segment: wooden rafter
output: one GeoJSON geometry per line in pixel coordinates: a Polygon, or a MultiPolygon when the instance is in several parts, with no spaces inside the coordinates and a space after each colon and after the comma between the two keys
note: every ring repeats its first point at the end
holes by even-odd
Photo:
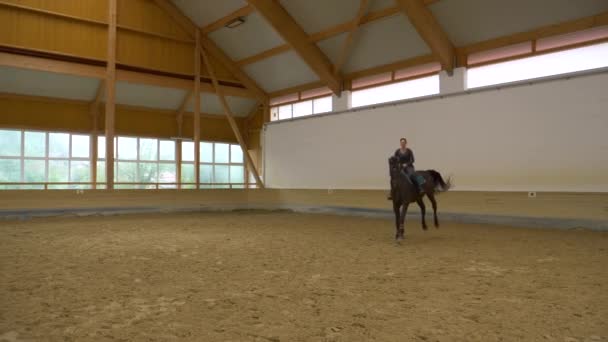
{"type": "MultiPolygon", "coordinates": [[[[4,52],[0,52],[0,66],[12,67],[31,70],[44,71],[55,73],[80,76],[104,80],[106,76],[106,69],[105,67],[39,57],[16,54],[4,52]]],[[[192,82],[185,79],[133,71],[116,69],[116,80],[125,82],[151,85],[169,88],[188,90],[192,90],[192,82]]],[[[251,98],[256,98],[249,90],[237,87],[221,85],[223,92],[228,95],[251,98]]],[[[214,87],[209,83],[201,83],[201,92],[214,93],[214,87]]]]}
{"type": "MultiPolygon", "coordinates": [[[[352,27],[353,21],[348,21],[310,35],[308,40],[315,43],[332,37],[350,31],[352,27]]],[[[288,44],[284,44],[237,61],[237,65],[242,66],[256,62],[291,50],[291,46],[288,44]]],[[[361,18],[358,26],[361,26],[401,13],[400,9],[396,6],[372,12],[365,15],[361,18]]],[[[439,0],[425,0],[425,4],[429,5],[439,0]]]]}
{"type": "MultiPolygon", "coordinates": [[[[247,167],[253,174],[259,188],[264,188],[264,185],[255,166],[251,157],[245,141],[235,120],[231,110],[221,90],[218,86],[218,82],[211,64],[207,53],[204,48],[200,48],[200,52],[203,58],[205,65],[211,76],[213,85],[216,87],[217,94],[224,111],[225,115],[242,150],[246,163],[247,167]]],[[[244,176],[248,178],[248,175],[244,176]]]]}
{"type": "Polygon", "coordinates": [[[266,20],[298,54],[317,75],[334,93],[339,94],[342,87],[342,80],[340,76],[333,73],[330,61],[324,54],[316,44],[310,42],[308,36],[305,32],[279,3],[273,0],[248,0],[249,4],[253,6],[260,15],[266,19],[266,20]]]}
{"type": "MultiPolygon", "coordinates": [[[[204,35],[201,33],[201,44],[209,53],[214,59],[218,61],[240,81],[245,87],[251,91],[258,100],[263,101],[267,99],[267,95],[260,86],[243,71],[239,67],[236,63],[229,58],[216,44],[204,35]]],[[[157,5],[188,33],[193,37],[197,31],[199,32],[202,30],[198,27],[169,0],[154,0],[157,5]]]]}
{"type": "Polygon", "coordinates": [[[240,8],[225,16],[202,28],[202,34],[208,34],[221,28],[232,21],[240,17],[246,16],[254,12],[254,8],[249,5],[240,8]]]}
{"type": "Polygon", "coordinates": [[[361,0],[360,5],[355,18],[352,23],[352,26],[348,32],[347,36],[344,41],[341,50],[339,57],[334,66],[334,73],[338,74],[341,68],[346,61],[350,46],[351,46],[354,39],[355,34],[360,24],[360,22],[367,9],[369,2],[368,0],[361,0]]]}
{"type": "Polygon", "coordinates": [[[400,9],[409,19],[409,20],[440,62],[443,69],[451,73],[454,67],[455,61],[455,48],[429,9],[425,5],[423,0],[395,0],[400,9]]]}

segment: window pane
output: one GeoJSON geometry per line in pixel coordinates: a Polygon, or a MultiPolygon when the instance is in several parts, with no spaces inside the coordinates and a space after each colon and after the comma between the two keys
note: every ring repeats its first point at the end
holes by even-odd
{"type": "Polygon", "coordinates": [[[207,163],[212,163],[213,161],[213,143],[201,142],[200,145],[200,162],[207,163]]]}
{"type": "Polygon", "coordinates": [[[279,120],[290,119],[292,116],[292,106],[290,105],[283,105],[285,106],[280,106],[278,110],[279,110],[279,120]]]}
{"type": "Polygon", "coordinates": [[[310,101],[306,101],[293,104],[293,117],[299,117],[309,115],[313,113],[313,100],[308,100],[310,101]]]}
{"type": "Polygon", "coordinates": [[[69,182],[69,162],[66,160],[49,160],[48,181],[51,182],[69,182]]]}
{"type": "Polygon", "coordinates": [[[106,155],[105,156],[106,146],[106,141],[105,136],[98,136],[98,148],[97,146],[98,152],[98,159],[105,159],[106,155]]]}
{"type": "Polygon", "coordinates": [[[139,138],[139,160],[145,160],[154,161],[158,160],[158,139],[149,139],[139,138]]]}
{"type": "Polygon", "coordinates": [[[102,183],[104,183],[106,180],[106,174],[105,165],[105,161],[98,161],[97,164],[97,182],[102,183]]]}
{"type": "Polygon", "coordinates": [[[70,161],[70,182],[90,182],[90,161],[70,161]]]}
{"type": "Polygon", "coordinates": [[[329,97],[319,98],[320,99],[315,99],[313,103],[314,113],[315,114],[329,112],[333,111],[332,110],[332,98],[330,95],[329,97]]]}
{"type": "Polygon", "coordinates": [[[27,157],[46,157],[46,133],[40,132],[25,132],[24,151],[24,155],[27,157]]]}
{"type": "Polygon", "coordinates": [[[216,143],[215,146],[215,163],[229,163],[229,151],[230,145],[228,144],[220,143],[216,143]]]}
{"type": "Polygon", "coordinates": [[[44,160],[24,160],[24,182],[45,182],[45,170],[46,166],[44,160]]]}
{"type": "Polygon", "coordinates": [[[431,95],[439,93],[439,75],[426,77],[392,84],[361,90],[352,92],[352,107],[356,107],[401,100],[418,97],[431,95]]]}
{"type": "Polygon", "coordinates": [[[230,165],[230,183],[244,183],[244,167],[242,166],[236,166],[232,165],[231,167],[230,165]]]}
{"type": "Polygon", "coordinates": [[[584,47],[551,53],[473,68],[467,69],[467,87],[471,88],[511,82],[560,74],[605,67],[608,67],[608,43],[603,43],[584,47]]]}
{"type": "Polygon", "coordinates": [[[161,160],[170,161],[175,161],[175,141],[161,140],[160,143],[160,155],[159,159],[161,160]]]}
{"type": "Polygon", "coordinates": [[[137,163],[133,162],[118,162],[117,173],[117,182],[137,182],[137,163]]]}
{"type": "Polygon", "coordinates": [[[21,182],[21,165],[20,160],[14,160],[0,159],[0,182],[21,182]]]}
{"type": "Polygon", "coordinates": [[[214,183],[229,183],[229,166],[225,165],[215,165],[214,168],[214,183]]]}
{"type": "Polygon", "coordinates": [[[200,165],[200,183],[212,183],[213,170],[213,166],[211,165],[200,165]]]}
{"type": "Polygon", "coordinates": [[[145,183],[156,183],[158,179],[158,164],[156,163],[139,163],[139,178],[138,182],[145,183]]]}
{"type": "Polygon", "coordinates": [[[49,156],[57,158],[69,158],[69,134],[61,133],[49,133],[49,156]]]}
{"type": "Polygon", "coordinates": [[[231,163],[243,163],[244,158],[242,149],[241,149],[240,145],[231,145],[231,163]]]}
{"type": "Polygon", "coordinates": [[[89,153],[90,137],[86,135],[72,135],[72,157],[79,158],[89,158],[89,153]]]}
{"type": "Polygon", "coordinates": [[[175,183],[177,182],[176,175],[176,165],[173,163],[162,163],[160,164],[159,165],[159,182],[164,183],[175,183]]]}
{"type": "Polygon", "coordinates": [[[123,160],[137,160],[137,138],[118,137],[118,159],[123,160]]]}
{"type": "Polygon", "coordinates": [[[182,164],[181,175],[181,182],[184,183],[194,183],[195,181],[194,169],[194,165],[192,164],[182,164]]]}
{"type": "Polygon", "coordinates": [[[21,156],[21,131],[0,130],[0,156],[21,156]]]}
{"type": "Polygon", "coordinates": [[[271,117],[271,121],[275,121],[279,119],[279,107],[271,107],[270,112],[271,117]]]}
{"type": "Polygon", "coordinates": [[[194,161],[194,143],[189,141],[185,141],[183,142],[182,143],[182,160],[185,161],[194,161]]]}

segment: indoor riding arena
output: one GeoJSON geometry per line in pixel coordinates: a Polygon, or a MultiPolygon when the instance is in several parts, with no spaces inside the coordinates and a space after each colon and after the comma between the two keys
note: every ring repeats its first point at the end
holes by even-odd
{"type": "Polygon", "coordinates": [[[455,341],[608,342],[608,0],[0,0],[0,342],[69,341],[241,341],[278,342],[307,341],[448,342],[455,341]]]}

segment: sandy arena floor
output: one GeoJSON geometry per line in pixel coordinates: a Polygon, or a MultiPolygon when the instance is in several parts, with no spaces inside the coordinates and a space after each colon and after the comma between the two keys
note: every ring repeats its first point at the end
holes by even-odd
{"type": "Polygon", "coordinates": [[[608,233],[581,231],[559,231],[468,225],[445,224],[440,230],[421,231],[418,220],[409,222],[403,246],[394,245],[392,221],[375,219],[282,213],[238,213],[136,215],[132,216],[38,219],[27,221],[0,221],[0,341],[403,341],[608,341],[608,233]]]}

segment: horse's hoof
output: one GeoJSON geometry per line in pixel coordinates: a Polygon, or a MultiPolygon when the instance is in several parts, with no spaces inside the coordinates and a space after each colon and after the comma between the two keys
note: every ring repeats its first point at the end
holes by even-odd
{"type": "Polygon", "coordinates": [[[438,230],[440,226],[437,222],[435,225],[436,230],[437,228],[438,230]]]}
{"type": "Polygon", "coordinates": [[[422,227],[424,229],[422,230],[426,230],[424,231],[428,230],[428,225],[427,227],[426,225],[422,227]]]}

